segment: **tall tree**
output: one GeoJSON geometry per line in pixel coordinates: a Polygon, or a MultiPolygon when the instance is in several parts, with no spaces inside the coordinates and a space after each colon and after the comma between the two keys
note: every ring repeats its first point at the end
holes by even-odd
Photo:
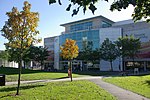
{"type": "Polygon", "coordinates": [[[6,21],[4,26],[3,27],[1,31],[3,32],[2,36],[4,36],[8,41],[8,42],[4,44],[9,48],[13,48],[18,50],[19,60],[19,72],[18,83],[16,95],[19,95],[20,82],[21,74],[22,63],[24,51],[32,44],[34,44],[40,42],[40,39],[37,39],[35,36],[40,33],[36,29],[36,28],[38,25],[39,18],[39,14],[36,12],[32,12],[30,11],[31,7],[31,4],[30,4],[26,1],[25,0],[23,10],[19,12],[17,9],[18,8],[13,7],[11,12],[7,12],[6,15],[8,16],[8,20],[6,21]]]}
{"type": "Polygon", "coordinates": [[[72,60],[78,56],[79,50],[78,52],[79,49],[77,45],[76,46],[76,41],[71,39],[66,39],[66,42],[60,47],[61,51],[61,56],[65,59],[69,60],[70,62],[69,71],[70,69],[70,76],[72,82],[72,60]]]}
{"type": "Polygon", "coordinates": [[[49,57],[49,53],[47,49],[48,48],[39,47],[39,51],[40,57],[39,55],[39,60],[41,64],[41,69],[43,69],[44,61],[47,60],[48,55],[49,57]]]}
{"type": "MultiPolygon", "coordinates": [[[[136,21],[142,19],[142,18],[148,20],[146,21],[150,22],[150,1],[148,0],[114,0],[110,7],[111,12],[112,11],[116,10],[121,11],[121,9],[125,9],[128,8],[129,4],[130,5],[134,6],[134,11],[132,15],[134,20],[136,21]]],[[[83,9],[84,14],[87,9],[91,10],[94,15],[95,10],[97,10],[96,4],[100,2],[103,2],[100,0],[67,0],[69,1],[68,8],[67,6],[66,11],[70,11],[71,7],[73,10],[72,16],[77,15],[77,14],[81,8],[82,9],[83,9]]],[[[49,0],[49,4],[57,3],[55,2],[58,1],[59,4],[62,5],[61,0],[53,0],[49,0]]],[[[104,0],[104,1],[108,1],[107,2],[111,0],[104,0]]]]}
{"type": "Polygon", "coordinates": [[[137,53],[138,53],[141,46],[141,44],[140,39],[136,38],[135,38],[132,36],[127,36],[123,37],[118,38],[118,40],[116,42],[117,46],[122,48],[121,50],[120,48],[120,53],[122,56],[123,57],[131,57],[129,58],[133,59],[133,66],[134,64],[134,59],[137,53]]]}
{"type": "Polygon", "coordinates": [[[102,44],[100,50],[101,48],[102,58],[103,60],[111,62],[110,63],[111,69],[110,67],[111,71],[113,71],[113,68],[112,63],[118,56],[118,49],[117,49],[115,44],[113,42],[112,44],[112,40],[111,42],[107,37],[102,44]]]}

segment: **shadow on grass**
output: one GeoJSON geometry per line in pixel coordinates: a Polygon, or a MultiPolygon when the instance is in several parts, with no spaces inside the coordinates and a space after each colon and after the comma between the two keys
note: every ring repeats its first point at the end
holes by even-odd
{"type": "MultiPolygon", "coordinates": [[[[20,90],[24,90],[33,88],[45,86],[46,85],[28,85],[26,86],[20,86],[20,90]]],[[[17,90],[17,88],[15,87],[3,87],[5,88],[1,88],[0,91],[1,92],[8,92],[17,90]]]]}
{"type": "MultiPolygon", "coordinates": [[[[0,67],[0,74],[12,75],[17,74],[18,74],[19,70],[18,68],[6,67],[0,67]]],[[[26,74],[39,73],[46,73],[46,72],[39,70],[34,70],[26,69],[22,69],[22,74],[26,74]]]]}
{"type": "Polygon", "coordinates": [[[11,94],[9,94],[7,95],[1,96],[0,99],[11,96],[11,94]]]}
{"type": "Polygon", "coordinates": [[[146,83],[148,83],[149,87],[150,85],[150,80],[147,80],[146,83]]]}
{"type": "MultiPolygon", "coordinates": [[[[84,75],[95,76],[112,75],[118,75],[118,72],[103,71],[95,70],[91,70],[87,71],[73,71],[74,74],[84,75]]],[[[0,67],[0,74],[13,75],[18,74],[18,68],[3,67],[0,67]]],[[[39,70],[34,70],[26,69],[22,69],[22,74],[26,74],[39,73],[44,73],[42,74],[47,73],[67,73],[67,70],[64,70],[52,72],[47,72],[39,70]]]]}

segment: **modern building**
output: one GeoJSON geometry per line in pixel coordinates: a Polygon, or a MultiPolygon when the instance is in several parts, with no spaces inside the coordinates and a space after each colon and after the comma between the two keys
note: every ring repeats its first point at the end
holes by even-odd
{"type": "Polygon", "coordinates": [[[49,37],[44,39],[44,47],[46,47],[49,52],[49,56],[46,62],[45,61],[45,65],[48,69],[50,66],[50,69],[55,69],[59,69],[59,50],[60,52],[59,47],[60,47],[59,42],[59,36],[54,36],[56,37],[49,37]],[[55,68],[54,67],[55,65],[55,68]]]}
{"type": "MultiPolygon", "coordinates": [[[[126,21],[122,21],[114,23],[112,27],[118,27],[122,29],[122,35],[124,36],[128,36],[133,35],[135,38],[139,38],[141,42],[141,48],[139,53],[137,57],[136,59],[135,57],[136,65],[141,67],[139,68],[142,70],[146,70],[146,69],[150,70],[150,24],[145,22],[146,21],[140,21],[135,23],[131,20],[124,20],[126,21]]],[[[133,62],[132,64],[132,59],[128,58],[127,58],[123,60],[124,62],[124,67],[125,65],[127,70],[128,68],[129,70],[130,66],[132,66],[133,62]]]]}
{"type": "MultiPolygon", "coordinates": [[[[75,40],[78,46],[80,51],[82,50],[83,46],[83,41],[89,41],[93,43],[93,49],[99,48],[102,42],[107,38],[108,38],[112,41],[114,41],[118,39],[120,37],[133,34],[132,35],[140,39],[142,43],[142,47],[145,47],[141,49],[141,51],[140,58],[136,59],[137,63],[145,67],[143,68],[145,69],[150,67],[150,59],[148,55],[150,55],[149,49],[150,51],[150,46],[149,42],[150,38],[149,31],[150,33],[150,24],[147,23],[142,21],[140,22],[135,23],[131,20],[122,21],[118,22],[115,22],[102,16],[98,16],[90,18],[67,23],[59,25],[65,27],[65,31],[60,34],[62,35],[55,37],[44,38],[44,46],[48,48],[49,51],[53,51],[54,52],[53,55],[54,68],[59,69],[66,69],[64,68],[68,65],[68,61],[62,61],[61,57],[59,57],[59,52],[60,52],[59,48],[65,41],[68,38],[75,40]],[[140,64],[139,62],[140,60],[140,64]]],[[[115,71],[126,69],[122,67],[123,63],[124,61],[126,66],[131,64],[131,59],[127,59],[117,58],[113,63],[114,72],[115,71]]],[[[98,62],[97,66],[93,66],[96,68],[99,68],[99,70],[104,71],[108,71],[110,70],[110,66],[109,62],[105,61],[101,61],[100,64],[98,62]]],[[[81,60],[77,60],[72,63],[76,66],[80,66],[82,68],[86,66],[86,68],[89,68],[90,66],[90,62],[82,62],[81,60]]],[[[51,57],[53,56],[51,55],[50,55],[51,57]]]]}

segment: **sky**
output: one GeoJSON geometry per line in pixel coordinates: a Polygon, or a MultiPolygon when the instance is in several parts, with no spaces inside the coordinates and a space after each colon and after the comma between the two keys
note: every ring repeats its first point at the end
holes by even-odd
{"type": "MultiPolygon", "coordinates": [[[[58,3],[50,5],[49,6],[48,0],[0,0],[0,28],[1,30],[4,25],[5,21],[7,21],[8,18],[5,13],[11,11],[12,7],[17,7],[19,11],[21,11],[23,6],[23,2],[26,1],[27,1],[32,5],[31,10],[33,12],[38,12],[40,16],[39,19],[41,21],[39,21],[37,29],[41,32],[40,33],[37,37],[42,38],[42,42],[39,44],[37,45],[43,45],[44,38],[48,37],[57,36],[59,35],[65,30],[64,27],[60,26],[60,24],[62,24],[79,20],[97,16],[101,15],[113,21],[119,21],[131,19],[133,18],[131,16],[133,12],[134,11],[132,6],[130,6],[125,10],[120,11],[115,11],[111,12],[109,9],[112,2],[107,2],[103,0],[101,0],[96,4],[97,10],[96,9],[94,16],[90,10],[87,10],[85,14],[83,12],[81,8],[78,14],[79,15],[71,16],[72,12],[72,10],[69,12],[65,11],[69,3],[69,0],[60,0],[62,1],[62,5],[59,5],[58,3]]],[[[4,50],[5,48],[4,43],[8,42],[7,41],[5,38],[0,35],[0,50],[4,50]]]]}

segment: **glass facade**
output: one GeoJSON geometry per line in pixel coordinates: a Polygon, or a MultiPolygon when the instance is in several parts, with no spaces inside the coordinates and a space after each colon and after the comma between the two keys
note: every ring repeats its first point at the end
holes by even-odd
{"type": "Polygon", "coordinates": [[[83,30],[90,29],[88,28],[92,27],[92,20],[91,22],[87,22],[78,24],[71,25],[70,28],[70,32],[73,32],[83,30]]]}
{"type": "Polygon", "coordinates": [[[102,28],[105,28],[113,26],[107,22],[103,21],[102,22],[102,28]]]}
{"type": "Polygon", "coordinates": [[[76,42],[80,50],[84,49],[83,48],[83,41],[87,40],[88,41],[92,41],[93,43],[93,49],[99,48],[99,30],[88,30],[90,31],[76,32],[69,34],[62,34],[60,37],[60,45],[64,44],[66,39],[68,38],[71,39],[76,40],[76,42]]]}

